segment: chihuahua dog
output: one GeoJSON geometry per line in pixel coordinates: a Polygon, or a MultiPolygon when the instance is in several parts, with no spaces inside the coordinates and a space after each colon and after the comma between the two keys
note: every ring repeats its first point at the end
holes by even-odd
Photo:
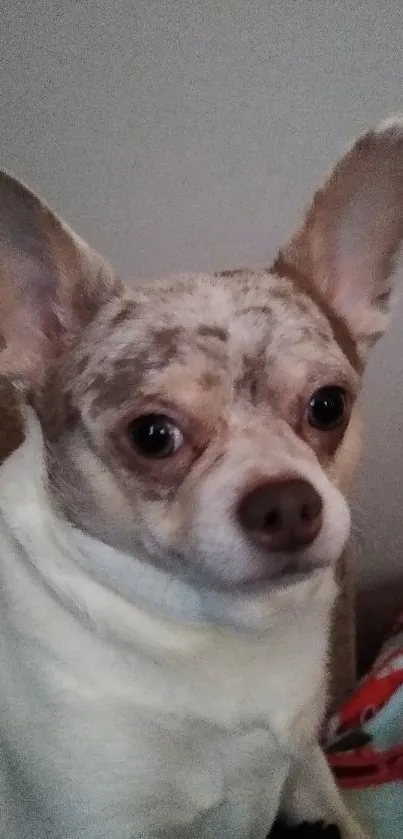
{"type": "MultiPolygon", "coordinates": [[[[403,120],[395,119],[366,134],[346,153],[314,200],[304,222],[267,271],[236,270],[125,286],[109,267],[36,196],[6,173],[0,176],[0,370],[5,389],[14,394],[23,423],[23,440],[3,462],[0,475],[0,837],[11,839],[265,839],[278,814],[291,825],[310,820],[336,824],[343,839],[363,839],[367,834],[345,807],[317,740],[325,708],[330,615],[337,591],[333,569],[349,534],[350,516],[345,494],[355,469],[361,438],[357,399],[369,350],[387,326],[395,258],[403,233],[403,120]]],[[[20,434],[9,408],[4,428],[20,434]]]]}

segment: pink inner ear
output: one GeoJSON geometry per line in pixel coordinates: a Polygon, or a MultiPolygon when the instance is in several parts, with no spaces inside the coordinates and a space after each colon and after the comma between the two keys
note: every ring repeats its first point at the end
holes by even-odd
{"type": "Polygon", "coordinates": [[[39,263],[33,262],[30,253],[4,258],[3,277],[4,302],[1,323],[1,331],[7,344],[0,356],[0,371],[3,375],[20,382],[30,381],[39,383],[42,378],[44,370],[51,359],[51,355],[57,351],[57,344],[62,328],[57,305],[58,278],[57,271],[46,264],[45,258],[39,263]]]}
{"type": "Polygon", "coordinates": [[[52,344],[32,318],[30,320],[21,309],[12,319],[12,323],[8,325],[4,331],[6,346],[0,355],[0,374],[11,380],[16,384],[26,386],[41,384],[46,367],[51,355],[52,344]],[[17,332],[23,337],[23,341],[15,340],[17,332]]]}
{"type": "Polygon", "coordinates": [[[334,267],[341,293],[352,303],[359,301],[375,304],[378,299],[390,292],[392,285],[393,260],[400,241],[402,232],[400,219],[401,213],[394,203],[387,183],[377,183],[375,173],[370,183],[363,184],[357,195],[352,197],[340,211],[339,221],[335,216],[332,239],[337,243],[334,267]]]}

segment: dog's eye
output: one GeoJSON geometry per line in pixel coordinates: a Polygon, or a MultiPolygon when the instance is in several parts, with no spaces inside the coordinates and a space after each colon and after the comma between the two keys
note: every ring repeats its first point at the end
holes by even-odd
{"type": "Polygon", "coordinates": [[[165,458],[174,454],[183,443],[183,435],[179,428],[166,416],[157,414],[149,414],[140,417],[133,421],[128,427],[128,431],[132,447],[140,454],[144,457],[153,458],[165,458]]]}
{"type": "Polygon", "coordinates": [[[341,387],[335,386],[327,386],[319,389],[313,394],[309,402],[308,409],[308,421],[311,426],[319,430],[328,431],[334,429],[340,425],[344,417],[346,405],[346,393],[341,387]]]}

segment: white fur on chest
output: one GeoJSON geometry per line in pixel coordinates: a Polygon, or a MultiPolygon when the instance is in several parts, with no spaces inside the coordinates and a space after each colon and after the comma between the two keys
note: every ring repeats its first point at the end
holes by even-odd
{"type": "Polygon", "coordinates": [[[4,817],[8,839],[58,839],[103,839],[213,837],[263,839],[275,815],[282,786],[300,739],[313,733],[321,710],[316,703],[322,688],[329,606],[334,592],[331,578],[319,581],[313,603],[296,602],[296,614],[286,613],[286,604],[261,627],[249,631],[205,626],[191,627],[169,618],[160,618],[121,597],[73,563],[77,542],[66,543],[68,530],[59,530],[38,489],[27,485],[28,463],[19,455],[6,478],[21,479],[19,509],[11,513],[10,495],[0,475],[0,496],[4,517],[0,524],[0,678],[0,740],[4,752],[0,760],[1,836],[4,817]],[[19,530],[25,520],[23,546],[19,545],[11,531],[19,530]]]}

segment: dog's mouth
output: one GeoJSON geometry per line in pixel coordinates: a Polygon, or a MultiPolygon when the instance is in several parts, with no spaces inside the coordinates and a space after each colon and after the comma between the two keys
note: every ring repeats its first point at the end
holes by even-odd
{"type": "Polygon", "coordinates": [[[228,586],[228,591],[233,591],[233,593],[256,593],[260,590],[281,590],[298,584],[307,580],[313,576],[328,568],[329,564],[325,562],[321,562],[317,560],[312,560],[309,564],[306,560],[300,561],[295,560],[285,564],[280,571],[273,573],[272,570],[263,571],[244,581],[228,586]]]}
{"type": "Polygon", "coordinates": [[[250,596],[289,588],[304,582],[326,570],[332,563],[324,559],[297,554],[281,557],[277,557],[276,568],[270,559],[257,567],[252,567],[239,578],[232,579],[224,573],[220,574],[211,574],[207,570],[203,570],[199,567],[195,577],[193,568],[191,573],[182,565],[184,581],[190,582],[194,586],[203,590],[225,593],[236,596],[250,596]]]}

